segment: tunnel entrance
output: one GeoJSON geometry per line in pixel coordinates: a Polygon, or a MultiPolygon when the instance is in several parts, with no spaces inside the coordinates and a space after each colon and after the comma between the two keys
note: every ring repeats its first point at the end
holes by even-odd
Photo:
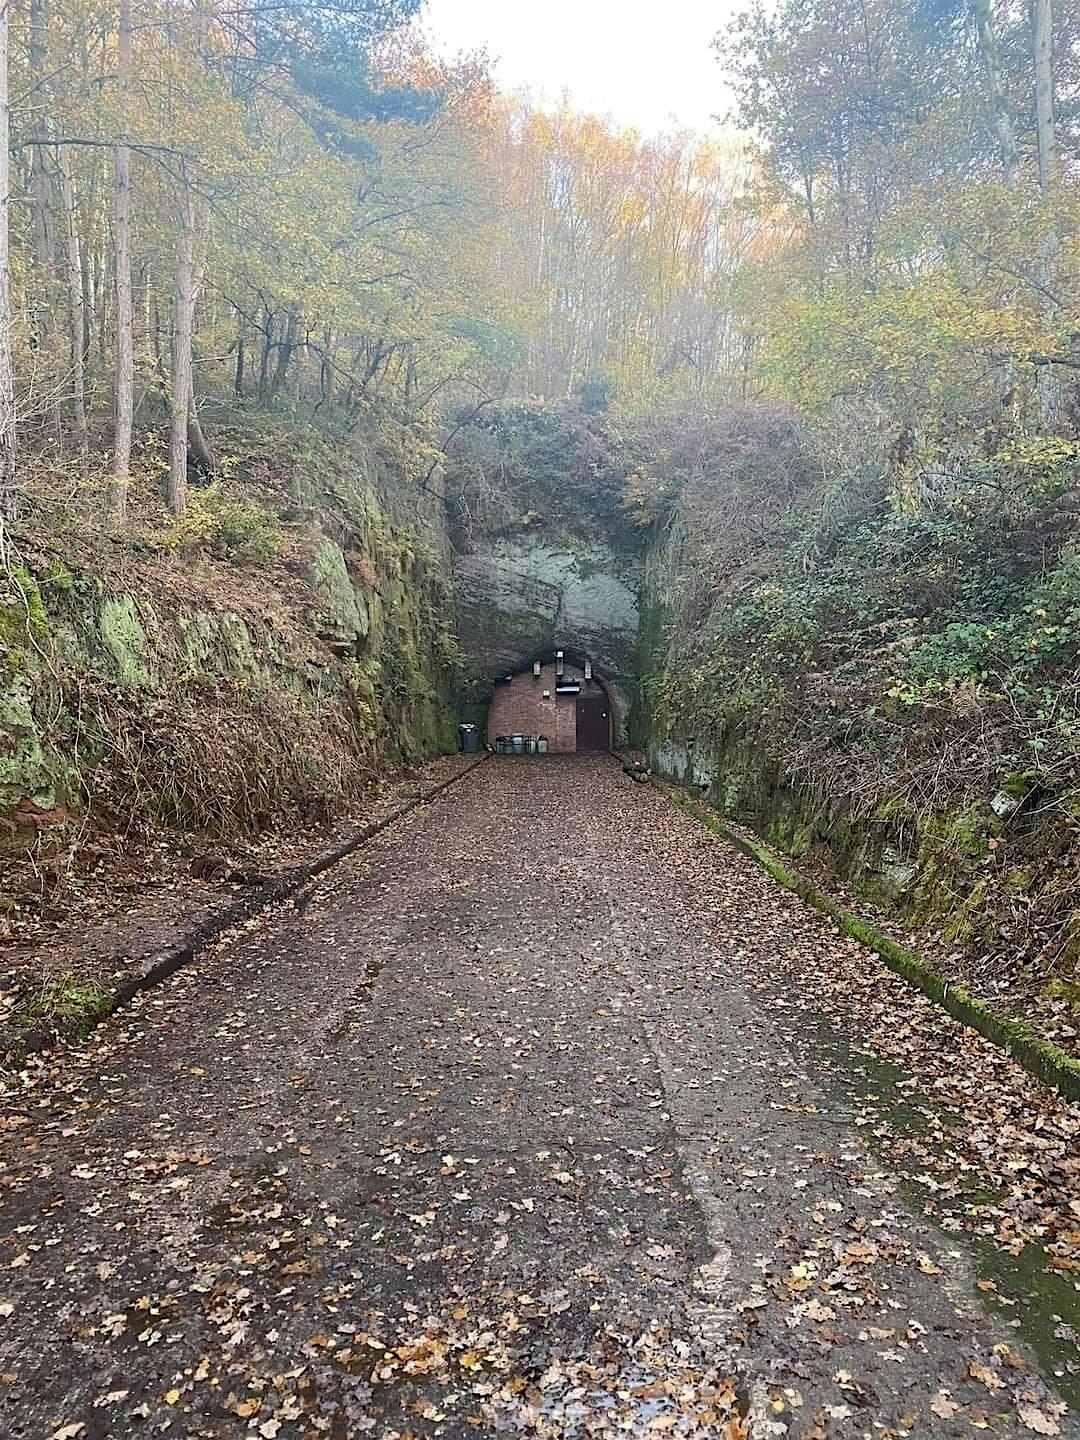
{"type": "Polygon", "coordinates": [[[606,693],[598,687],[594,690],[579,694],[576,701],[576,753],[600,753],[609,751],[611,743],[611,722],[610,705],[606,693]]]}
{"type": "Polygon", "coordinates": [[[490,748],[506,753],[536,753],[528,742],[533,738],[542,753],[607,753],[620,726],[617,706],[604,680],[595,674],[590,658],[573,650],[540,653],[521,667],[496,679],[487,718],[487,740],[490,748]],[[524,743],[520,749],[512,743],[517,736],[524,743]]]}

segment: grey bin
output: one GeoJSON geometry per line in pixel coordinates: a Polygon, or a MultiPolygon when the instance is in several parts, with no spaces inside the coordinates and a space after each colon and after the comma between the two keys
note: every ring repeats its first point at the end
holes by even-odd
{"type": "Polygon", "coordinates": [[[549,751],[549,742],[548,737],[542,735],[537,737],[536,746],[537,753],[546,755],[549,751]]]}
{"type": "Polygon", "coordinates": [[[459,730],[460,746],[462,753],[471,754],[479,753],[479,730],[476,724],[461,724],[459,730]]]}
{"type": "Polygon", "coordinates": [[[516,755],[520,755],[525,753],[525,736],[522,734],[514,734],[511,738],[512,753],[516,755]]]}
{"type": "Polygon", "coordinates": [[[538,737],[534,736],[525,736],[525,753],[530,754],[536,754],[538,749],[538,737]]]}

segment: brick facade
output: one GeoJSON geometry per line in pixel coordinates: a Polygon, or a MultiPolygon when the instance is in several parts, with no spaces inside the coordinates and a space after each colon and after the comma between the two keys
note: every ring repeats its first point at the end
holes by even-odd
{"type": "MultiPolygon", "coordinates": [[[[487,730],[488,743],[494,746],[497,736],[519,734],[547,736],[551,752],[574,753],[577,747],[577,695],[556,695],[555,661],[543,664],[539,678],[530,670],[514,675],[513,680],[496,685],[489,711],[487,730]]],[[[585,683],[582,669],[567,662],[564,669],[564,679],[580,681],[584,689],[596,686],[597,682],[585,683]]]]}

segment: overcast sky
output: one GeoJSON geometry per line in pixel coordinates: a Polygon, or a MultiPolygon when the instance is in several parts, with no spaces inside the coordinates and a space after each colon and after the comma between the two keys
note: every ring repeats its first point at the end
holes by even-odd
{"type": "Polygon", "coordinates": [[[740,6],[737,0],[562,0],[427,0],[423,27],[439,51],[450,53],[486,48],[495,64],[495,75],[503,90],[529,89],[538,103],[553,104],[567,91],[576,108],[604,115],[648,133],[680,126],[713,133],[717,127],[712,117],[730,104],[710,41],[740,6]]]}

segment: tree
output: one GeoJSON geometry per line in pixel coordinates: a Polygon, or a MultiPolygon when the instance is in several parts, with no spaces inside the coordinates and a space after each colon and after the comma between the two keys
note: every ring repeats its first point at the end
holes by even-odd
{"type": "MultiPolygon", "coordinates": [[[[36,143],[31,149],[30,197],[32,218],[33,280],[33,321],[37,343],[41,344],[45,340],[50,318],[50,283],[54,251],[51,209],[52,183],[48,167],[46,145],[36,143]]],[[[42,92],[38,99],[41,105],[47,101],[46,41],[48,17],[45,0],[31,0],[29,8],[29,66],[32,79],[42,92]]],[[[50,116],[46,113],[36,128],[43,136],[48,133],[50,116]]]]}
{"type": "Polygon", "coordinates": [[[1011,190],[1018,184],[1019,159],[1012,113],[1005,85],[993,11],[993,0],[972,0],[979,46],[989,92],[992,118],[998,144],[1004,181],[1011,190]]]}
{"type": "Polygon", "coordinates": [[[116,363],[114,384],[115,404],[115,426],[110,494],[110,510],[115,521],[122,524],[126,517],[131,454],[134,405],[134,325],[131,256],[131,158],[127,137],[132,61],[132,21],[131,0],[119,0],[119,34],[117,54],[117,73],[120,95],[122,132],[114,147],[114,253],[116,308],[116,363]]]}
{"type": "Polygon", "coordinates": [[[172,364],[170,404],[169,466],[167,496],[170,511],[178,518],[184,515],[187,502],[188,429],[194,398],[192,341],[196,292],[195,260],[194,255],[196,219],[194,195],[182,176],[177,219],[176,258],[172,337],[172,364]]]}
{"type": "Polygon", "coordinates": [[[64,255],[65,259],[73,430],[80,461],[85,470],[88,440],[84,353],[86,325],[82,258],[74,184],[64,147],[57,147],[63,217],[64,255]]]}
{"type": "MultiPolygon", "coordinates": [[[[1039,191],[1044,200],[1050,196],[1056,176],[1055,116],[1053,62],[1053,21],[1052,0],[1033,0],[1031,11],[1033,38],[1039,191]]],[[[1060,255],[1060,237],[1052,226],[1047,234],[1041,257],[1040,272],[1044,316],[1049,330],[1055,330],[1059,309],[1053,290],[1053,277],[1060,255]]],[[[1036,384],[1043,423],[1049,428],[1057,428],[1062,417],[1063,388],[1059,374],[1051,364],[1041,368],[1036,384]]]]}
{"type": "Polygon", "coordinates": [[[1036,106],[1038,167],[1040,190],[1046,196],[1054,179],[1055,165],[1055,131],[1053,65],[1053,23],[1052,0],[1033,0],[1032,7],[1036,106]]]}
{"type": "Polygon", "coordinates": [[[10,202],[11,196],[9,66],[10,0],[0,0],[0,520],[15,518],[18,507],[16,479],[16,403],[12,327],[10,244],[10,202]]]}

